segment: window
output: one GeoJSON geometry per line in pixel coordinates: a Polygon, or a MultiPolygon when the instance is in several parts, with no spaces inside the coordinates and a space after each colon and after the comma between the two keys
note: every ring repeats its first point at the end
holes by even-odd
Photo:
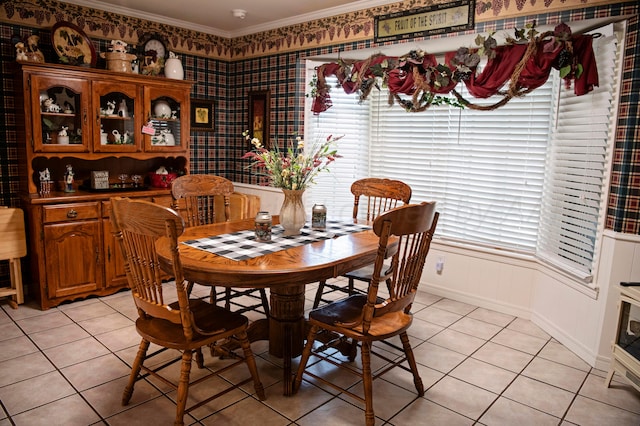
{"type": "MultiPolygon", "coordinates": [[[[331,133],[347,134],[339,143],[339,154],[344,156],[307,191],[309,200],[321,200],[327,205],[330,216],[350,217],[352,202],[349,187],[354,180],[369,176],[394,178],[407,182],[413,189],[412,203],[436,199],[440,213],[437,238],[536,254],[586,278],[590,275],[605,208],[611,132],[612,95],[616,92],[616,44],[614,35],[595,39],[601,87],[589,95],[575,97],[554,72],[546,84],[524,97],[512,100],[504,106],[492,111],[463,110],[443,105],[418,113],[408,113],[398,106],[388,107],[386,92],[374,90],[367,101],[358,105],[357,95],[346,95],[340,88],[331,90],[332,107],[317,116],[308,115],[306,125],[307,137],[314,138],[331,133]],[[572,172],[567,172],[567,162],[571,162],[572,172]]],[[[487,105],[496,99],[487,99],[487,105]]],[[[328,81],[335,86],[335,79],[328,81]]]]}

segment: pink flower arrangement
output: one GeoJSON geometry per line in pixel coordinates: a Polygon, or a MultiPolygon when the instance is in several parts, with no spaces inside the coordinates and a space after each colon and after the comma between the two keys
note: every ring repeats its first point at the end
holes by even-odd
{"type": "MultiPolygon", "coordinates": [[[[270,186],[290,190],[304,190],[320,172],[327,170],[329,166],[335,159],[340,157],[335,146],[335,142],[344,136],[335,137],[330,135],[324,141],[316,142],[305,155],[304,142],[300,136],[296,136],[285,150],[275,149],[270,151],[263,147],[261,141],[257,138],[250,139],[254,149],[244,154],[242,158],[252,160],[252,163],[247,167],[254,167],[258,169],[258,174],[267,178],[270,186]]],[[[246,140],[250,140],[249,131],[247,130],[242,133],[246,140]]]]}

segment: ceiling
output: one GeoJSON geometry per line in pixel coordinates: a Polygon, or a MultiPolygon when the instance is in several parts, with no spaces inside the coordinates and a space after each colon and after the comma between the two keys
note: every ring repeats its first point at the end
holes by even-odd
{"type": "Polygon", "coordinates": [[[397,3],[401,0],[233,0],[229,2],[222,0],[110,0],[106,1],[88,0],[60,0],[65,2],[172,25],[197,31],[231,38],[321,18],[392,3],[397,3]],[[235,17],[233,11],[237,9],[247,12],[244,18],[235,17]]]}

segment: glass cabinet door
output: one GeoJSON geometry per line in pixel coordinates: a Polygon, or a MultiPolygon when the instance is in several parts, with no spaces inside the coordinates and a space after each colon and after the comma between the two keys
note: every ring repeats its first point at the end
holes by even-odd
{"type": "Polygon", "coordinates": [[[31,78],[32,130],[32,142],[34,152],[88,152],[90,137],[89,111],[90,83],[83,79],[48,77],[33,74],[31,78]]]}
{"type": "Polygon", "coordinates": [[[188,95],[184,90],[174,90],[163,88],[146,87],[145,92],[145,105],[148,109],[145,114],[147,118],[146,123],[147,132],[145,132],[145,151],[152,152],[176,152],[183,151],[187,148],[189,132],[185,130],[185,124],[189,118],[188,95]]]}
{"type": "Polygon", "coordinates": [[[142,91],[137,84],[118,83],[116,86],[112,83],[93,82],[93,109],[95,116],[95,125],[93,129],[93,148],[95,152],[136,152],[141,151],[141,144],[142,138],[140,117],[142,116],[140,97],[142,91]]]}

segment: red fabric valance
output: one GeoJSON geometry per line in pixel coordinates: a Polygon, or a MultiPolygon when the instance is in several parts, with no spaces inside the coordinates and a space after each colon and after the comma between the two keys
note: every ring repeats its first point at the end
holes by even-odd
{"type": "Polygon", "coordinates": [[[477,73],[477,64],[467,67],[458,65],[460,51],[445,53],[444,64],[438,64],[435,55],[413,52],[403,57],[375,55],[365,60],[348,63],[327,63],[317,68],[317,81],[312,110],[316,115],[332,106],[325,78],[335,74],[342,89],[348,94],[359,92],[361,99],[365,99],[374,85],[374,79],[381,78],[385,80],[391,94],[399,101],[401,95],[413,96],[411,101],[401,101],[406,109],[415,111],[427,108],[435,95],[453,93],[465,106],[474,107],[471,103],[461,97],[455,89],[460,82],[464,83],[474,98],[488,98],[500,93],[505,98],[493,106],[493,108],[503,105],[514,96],[521,96],[541,86],[548,78],[552,68],[563,68],[568,73],[564,77],[568,87],[573,83],[575,95],[586,94],[598,85],[598,74],[590,35],[570,35],[570,29],[561,23],[554,32],[545,33],[524,43],[514,43],[492,48],[490,58],[481,72],[477,73]],[[509,90],[503,89],[509,81],[509,90]],[[427,103],[418,107],[419,102],[427,103]]]}

